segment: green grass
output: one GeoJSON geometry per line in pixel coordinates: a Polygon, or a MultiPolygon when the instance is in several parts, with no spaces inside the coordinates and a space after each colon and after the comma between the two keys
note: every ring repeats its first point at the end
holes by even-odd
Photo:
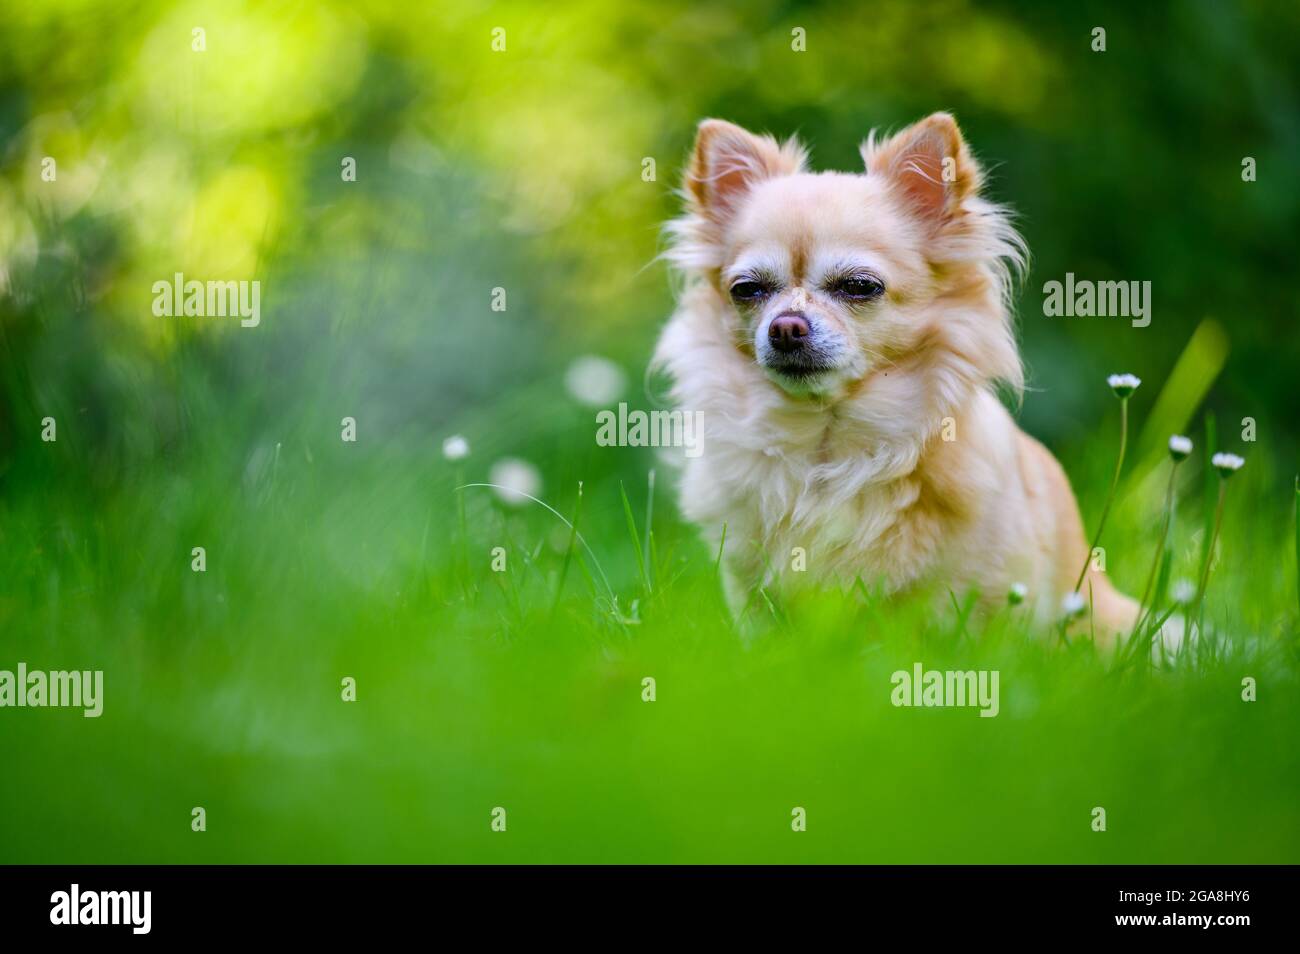
{"type": "MultiPolygon", "coordinates": [[[[556,510],[577,517],[577,472],[586,471],[579,530],[602,570],[563,523],[540,507],[504,508],[486,488],[464,488],[462,524],[455,486],[487,477],[481,454],[454,466],[436,457],[436,442],[346,445],[323,433],[282,446],[260,469],[226,457],[216,434],[107,493],[67,480],[7,498],[0,515],[4,665],[106,670],[103,717],[56,709],[5,709],[0,744],[0,860],[11,862],[1290,862],[1300,858],[1296,746],[1300,734],[1289,526],[1256,518],[1269,502],[1262,467],[1236,477],[1205,614],[1217,633],[1198,662],[1118,667],[1079,641],[1066,650],[1007,611],[987,621],[870,600],[866,586],[798,603],[756,637],[738,636],[722,606],[713,554],[676,517],[662,473],[653,510],[646,505],[646,457],[630,449],[591,454],[577,424],[572,445],[546,452],[548,435],[534,436],[556,510]],[[892,707],[890,673],[919,661],[926,667],[1001,671],[1001,713],[892,707]],[[190,571],[193,545],[207,546],[207,573],[190,571]],[[490,549],[507,547],[508,571],[492,573],[490,549]],[[1258,702],[1241,701],[1242,677],[1258,679],[1258,702]],[[508,809],[507,832],[489,830],[493,807],[508,809]],[[190,831],[192,807],[207,809],[207,832],[190,831]],[[793,807],[807,809],[808,831],[790,831],[793,807]],[[358,701],[341,701],[342,677],[357,679],[358,701]],[[1106,808],[1108,831],[1090,830],[1093,807],[1106,808]],[[656,679],[656,701],[642,702],[643,678],[656,679]]],[[[1142,525],[1121,495],[1109,541],[1115,575],[1133,591],[1148,573],[1158,510],[1142,525]]],[[[69,427],[57,445],[33,445],[25,458],[56,473],[77,439],[69,427]]],[[[1195,542],[1180,536],[1174,550],[1183,573],[1196,564],[1195,542]]]]}

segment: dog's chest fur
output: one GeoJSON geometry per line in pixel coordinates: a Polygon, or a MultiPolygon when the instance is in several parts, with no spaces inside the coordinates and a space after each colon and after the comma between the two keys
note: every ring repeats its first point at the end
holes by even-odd
{"type": "Polygon", "coordinates": [[[702,412],[703,453],[685,460],[679,494],[682,513],[701,526],[715,547],[726,526],[725,562],[735,583],[746,588],[773,580],[881,584],[894,591],[937,578],[954,585],[995,580],[1008,557],[1007,540],[1016,516],[1007,473],[1013,468],[1015,424],[993,394],[941,365],[879,371],[845,399],[828,406],[785,398],[719,329],[723,324],[711,300],[690,294],[663,334],[658,352],[674,380],[672,395],[676,408],[702,412]],[[958,439],[945,443],[940,431],[951,418],[958,439]]]}
{"type": "Polygon", "coordinates": [[[688,516],[719,533],[723,524],[727,525],[727,559],[742,576],[770,582],[792,572],[806,572],[812,578],[850,582],[856,577],[900,590],[939,569],[946,561],[940,516],[952,530],[952,501],[943,501],[916,463],[920,449],[915,443],[865,439],[857,422],[842,422],[829,415],[817,422],[774,421],[768,443],[758,440],[767,429],[755,421],[737,431],[730,426],[706,431],[705,455],[687,463],[682,486],[682,506],[688,516]]]}

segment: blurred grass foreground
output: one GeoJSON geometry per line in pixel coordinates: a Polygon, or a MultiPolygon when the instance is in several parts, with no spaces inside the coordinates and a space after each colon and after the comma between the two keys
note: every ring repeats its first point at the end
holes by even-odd
{"type": "Polygon", "coordinates": [[[0,862],[1294,862],[1300,859],[1294,410],[1298,129],[1295,4],[1107,4],[1056,10],[1012,3],[748,4],[377,4],[0,2],[0,669],[103,670],[103,711],[0,707],[0,862]],[[1170,432],[1190,433],[1198,450],[1181,468],[1165,586],[1199,578],[1218,484],[1201,450],[1240,452],[1205,605],[1208,638],[1192,659],[1122,665],[1026,629],[1013,607],[984,621],[873,601],[868,588],[818,598],[748,639],[726,617],[712,554],[675,515],[671,470],[650,450],[599,446],[594,415],[603,406],[654,407],[657,384],[641,374],[673,290],[655,254],[695,122],[710,114],[810,141],[818,168],[857,168],[858,141],[939,108],[952,108],[993,172],[992,195],[1015,206],[1036,260],[1018,305],[1031,386],[1020,420],[1065,462],[1091,529],[1106,492],[1118,427],[1106,373],[1131,370],[1146,382],[1132,400],[1135,441],[1106,534],[1110,573],[1126,591],[1140,591],[1156,547],[1170,432]],[[1152,282],[1151,325],[1044,317],[1040,288],[1067,273],[1152,282]],[[1000,713],[893,706],[891,673],[924,668],[999,672],[1000,713]],[[259,322],[155,308],[155,285],[184,280],[260,283],[259,322]],[[578,523],[586,549],[548,508],[479,484],[514,486],[578,523]],[[1089,48],[1097,24],[1108,30],[1104,54],[1089,48]]]}

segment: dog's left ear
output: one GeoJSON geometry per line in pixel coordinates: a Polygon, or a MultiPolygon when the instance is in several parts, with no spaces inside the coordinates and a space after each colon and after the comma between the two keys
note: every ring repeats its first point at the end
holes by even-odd
{"type": "Polygon", "coordinates": [[[982,176],[981,170],[971,154],[953,117],[946,112],[935,113],[881,142],[875,142],[874,134],[860,147],[869,175],[886,177],[902,200],[920,217],[937,229],[961,215],[963,200],[979,191],[982,176]]]}

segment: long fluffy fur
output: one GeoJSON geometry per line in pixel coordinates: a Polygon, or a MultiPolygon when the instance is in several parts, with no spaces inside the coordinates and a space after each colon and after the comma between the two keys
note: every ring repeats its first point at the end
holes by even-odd
{"type": "MultiPolygon", "coordinates": [[[[1020,394],[1024,379],[1009,306],[1014,278],[1024,267],[1027,250],[1005,209],[979,196],[982,175],[949,117],[931,118],[907,139],[869,137],[861,149],[871,177],[932,172],[905,148],[920,135],[940,135],[951,126],[962,174],[945,194],[952,204],[945,227],[923,241],[933,294],[915,311],[916,337],[898,353],[870,354],[871,373],[834,400],[794,400],[771,382],[738,342],[738,318],[718,279],[730,253],[727,219],[755,183],[788,176],[807,176],[805,151],[796,141],[752,137],[747,159],[710,169],[707,156],[744,132],[725,123],[705,122],[685,181],[686,214],[667,225],[668,259],[685,279],[678,306],[661,337],[652,363],[670,373],[675,406],[703,413],[704,454],[683,464],[680,506],[716,546],[725,523],[729,597],[739,612],[757,584],[790,588],[796,575],[782,572],[794,546],[806,550],[812,580],[849,582],[859,577],[898,592],[933,580],[955,588],[974,586],[988,597],[1004,595],[1011,581],[1026,582],[1036,593],[1040,618],[1049,618],[1070,586],[1087,546],[1065,475],[1048,453],[1019,430],[993,393],[1000,382],[1020,394]],[[710,187],[725,182],[734,190],[728,204],[709,194],[710,187]],[[943,427],[955,425],[960,441],[942,441],[943,427]],[[749,177],[743,188],[727,176],[749,177]]],[[[1131,608],[1096,571],[1088,579],[1099,611],[1112,631],[1122,629],[1131,608]]],[[[892,202],[904,206],[909,197],[892,191],[892,202]]]]}

